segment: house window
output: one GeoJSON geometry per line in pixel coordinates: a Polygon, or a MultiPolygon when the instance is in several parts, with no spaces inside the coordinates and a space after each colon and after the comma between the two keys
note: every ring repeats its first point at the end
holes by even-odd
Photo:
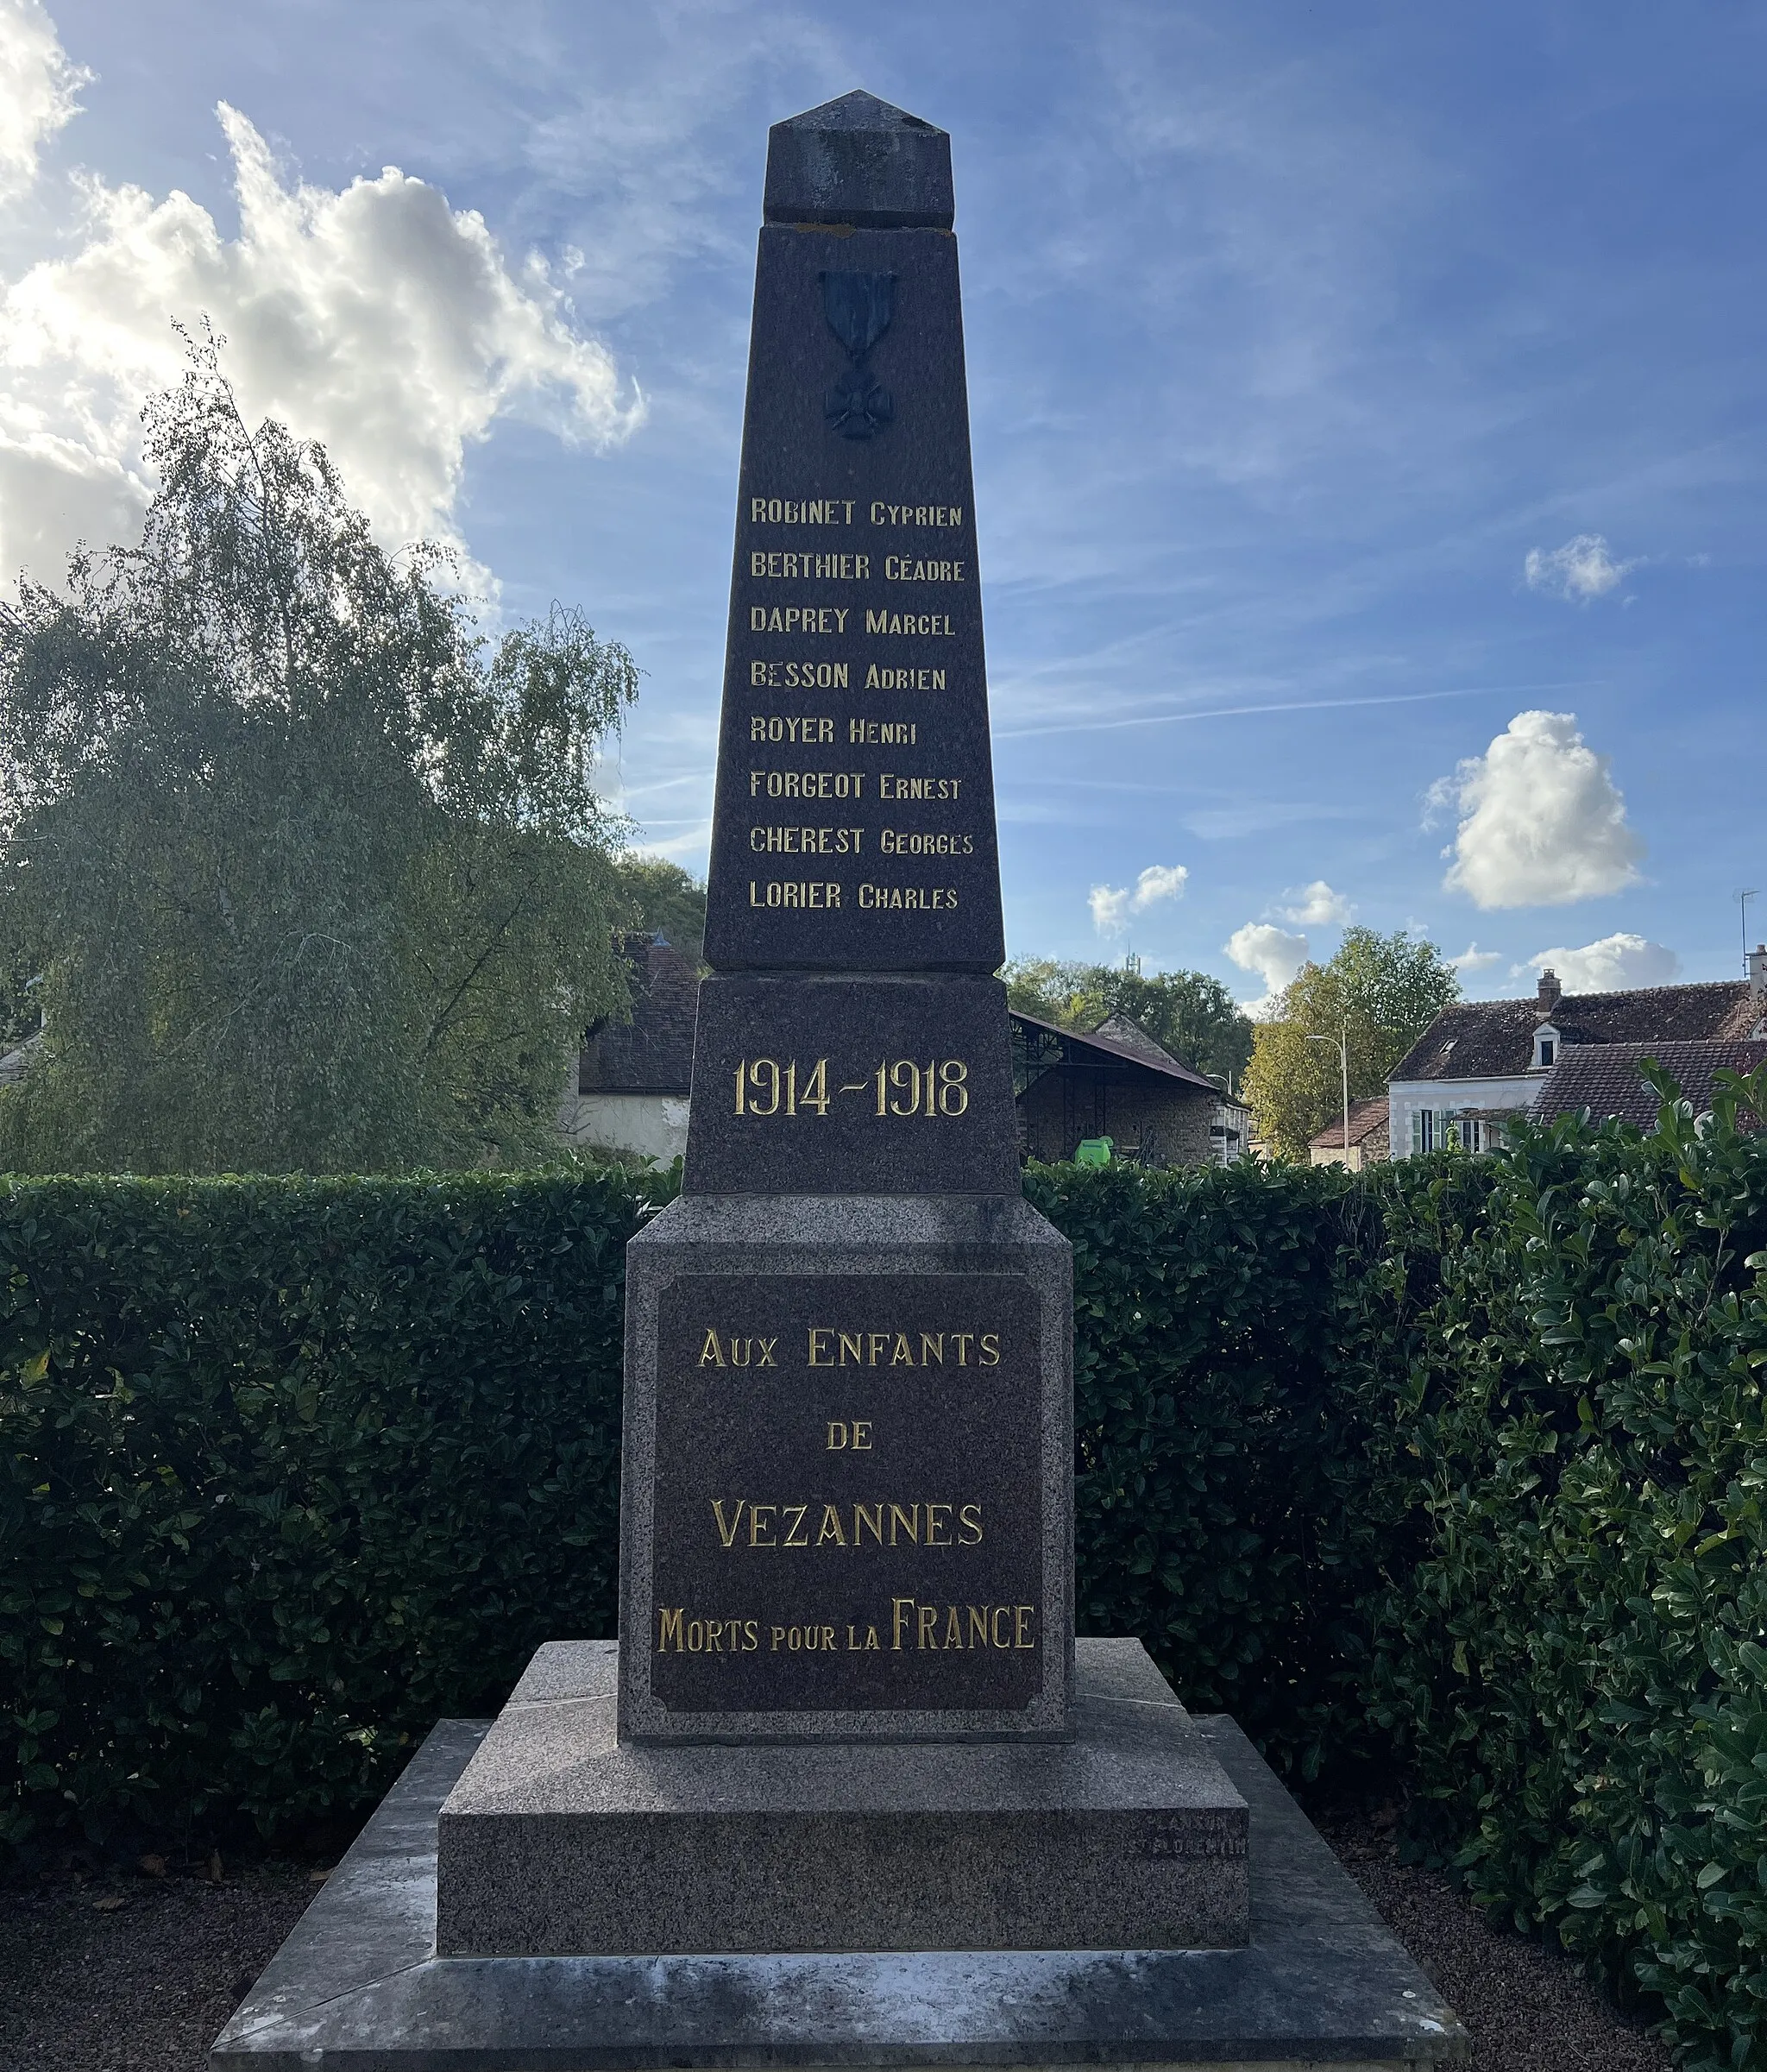
{"type": "Polygon", "coordinates": [[[1413,1111],[1412,1118],[1412,1149],[1414,1156],[1424,1155],[1437,1148],[1437,1116],[1435,1112],[1428,1109],[1413,1111]]]}
{"type": "Polygon", "coordinates": [[[1550,1067],[1554,1064],[1559,1045],[1559,1039],[1557,1030],[1549,1024],[1536,1029],[1533,1064],[1536,1069],[1550,1067]]]}
{"type": "Polygon", "coordinates": [[[1539,1048],[1541,1066],[1545,1067],[1552,1066],[1555,1058],[1556,1046],[1550,1038],[1542,1038],[1539,1048]]]}

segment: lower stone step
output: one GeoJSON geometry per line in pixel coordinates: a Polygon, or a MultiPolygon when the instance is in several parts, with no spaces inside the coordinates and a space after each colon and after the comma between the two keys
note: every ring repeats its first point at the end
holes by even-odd
{"type": "Polygon", "coordinates": [[[541,1649],[440,1811],[437,1949],[444,1956],[1224,1948],[1248,1937],[1246,1804],[1138,1641],[1077,1641],[1072,1741],[634,1746],[615,1739],[616,1642],[557,1642],[541,1649]]]}

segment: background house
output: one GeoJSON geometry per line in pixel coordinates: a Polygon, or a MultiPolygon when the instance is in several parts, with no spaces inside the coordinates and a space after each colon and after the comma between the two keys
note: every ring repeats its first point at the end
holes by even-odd
{"type": "Polygon", "coordinates": [[[1245,1105],[1169,1054],[1128,1017],[1112,1015],[1096,1030],[1084,1035],[1014,1011],[1012,1023],[1015,1084],[1022,1148],[1033,1158],[1051,1162],[1068,1160],[1084,1139],[1110,1137],[1115,1157],[1152,1166],[1234,1162],[1249,1149],[1250,1115],[1245,1105]]]}
{"type": "Polygon", "coordinates": [[[578,1059],[574,1084],[561,1103],[560,1128],[567,1141],[587,1149],[616,1151],[668,1164],[685,1151],[699,980],[698,967],[661,936],[627,939],[632,1013],[630,1021],[601,1020],[589,1030],[578,1059]]]}
{"type": "Polygon", "coordinates": [[[1387,1161],[1390,1156],[1389,1106],[1387,1095],[1376,1095],[1351,1104],[1349,1117],[1349,1149],[1346,1156],[1344,1123],[1342,1112],[1310,1141],[1310,1163],[1314,1166],[1347,1164],[1351,1170],[1361,1170],[1368,1165],[1387,1161]]]}
{"type": "MultiPolygon", "coordinates": [[[[1711,1110],[1715,1075],[1721,1067],[1745,1074],[1767,1061],[1767,1039],[1648,1043],[1635,1042],[1568,1048],[1548,1075],[1531,1109],[1533,1119],[1543,1122],[1588,1110],[1594,1118],[1618,1118],[1646,1130],[1655,1127],[1659,1105],[1657,1093],[1642,1076],[1641,1067],[1646,1059],[1657,1061],[1672,1076],[1697,1113],[1711,1110]]],[[[1749,1118],[1743,1126],[1760,1128],[1760,1118],[1749,1118]]]]}
{"type": "MultiPolygon", "coordinates": [[[[1624,1045],[1642,1057],[1679,1045],[1747,1042],[1767,1037],[1767,947],[1751,953],[1748,979],[1579,995],[1564,994],[1551,971],[1543,973],[1533,998],[1456,1004],[1441,1011],[1393,1074],[1388,1090],[1391,1155],[1399,1158],[1456,1143],[1470,1150],[1493,1148],[1515,1115],[1531,1110],[1558,1067],[1578,1052],[1624,1045]]],[[[1607,1084],[1597,1075],[1580,1082],[1590,1090],[1607,1084]]]]}

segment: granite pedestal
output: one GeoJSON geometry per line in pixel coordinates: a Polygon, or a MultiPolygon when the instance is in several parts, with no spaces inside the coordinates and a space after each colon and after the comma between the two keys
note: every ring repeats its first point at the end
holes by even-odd
{"type": "Polygon", "coordinates": [[[628,1245],[621,1563],[619,1733],[648,1741],[1058,1738],[1065,1735],[1072,1644],[1071,1255],[1066,1242],[1018,1196],[683,1195],[628,1245]]]}
{"type": "MultiPolygon", "coordinates": [[[[1217,1716],[1192,1722],[1203,1750],[1217,1760],[1249,1812],[1249,1941],[1218,1949],[462,1958],[439,1954],[437,1933],[437,1817],[492,1729],[488,1722],[449,1721],[437,1727],[216,2042],[214,2072],[707,2072],[733,2068],[1030,2068],[1183,2066],[1193,2072],[1286,2072],[1330,2066],[1336,2072],[1422,2071],[1465,2062],[1468,2041],[1457,2021],[1231,1722],[1217,1716]]],[[[1134,1714],[1143,1701],[1113,1695],[1080,1643],[1076,1707],[1134,1714]]]]}
{"type": "Polygon", "coordinates": [[[1248,1935],[1246,1806],[1138,1642],[1080,1642],[1087,1696],[1076,1704],[1074,1738],[1066,1742],[650,1747],[619,1743],[614,1732],[615,1642],[557,1643],[542,1649],[441,1811],[437,1948],[445,1955],[1228,1947],[1248,1935]]]}

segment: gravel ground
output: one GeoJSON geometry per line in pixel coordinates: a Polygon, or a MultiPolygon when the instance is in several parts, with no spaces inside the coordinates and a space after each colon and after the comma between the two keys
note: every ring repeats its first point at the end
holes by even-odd
{"type": "MultiPolygon", "coordinates": [[[[202,2072],[208,2045],[312,1897],[317,1875],[307,1864],[275,1861],[236,1867],[215,1861],[202,1867],[63,1871],[28,1886],[0,1889],[0,2067],[6,2072],[202,2072]]],[[[1460,2014],[1474,2037],[1475,2072],[1668,2072],[1670,2055],[1607,2005],[1559,1953],[1492,1928],[1439,1874],[1398,1864],[1386,1817],[1326,1811],[1317,1823],[1347,1867],[1460,2014]]]]}
{"type": "Polygon", "coordinates": [[[1387,1814],[1316,1812],[1315,1823],[1347,1869],[1463,2022],[1473,2040],[1473,2072],[1670,2072],[1670,2050],[1615,2009],[1561,1951],[1496,1927],[1439,1873],[1399,1864],[1391,1836],[1394,1820],[1387,1814]]]}

